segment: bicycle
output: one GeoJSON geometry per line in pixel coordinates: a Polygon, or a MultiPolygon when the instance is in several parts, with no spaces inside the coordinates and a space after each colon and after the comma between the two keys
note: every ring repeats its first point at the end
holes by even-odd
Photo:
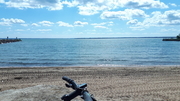
{"type": "Polygon", "coordinates": [[[66,87],[74,89],[75,91],[69,94],[66,94],[60,98],[65,101],[70,101],[76,97],[79,96],[81,96],[82,99],[84,99],[84,101],[98,101],[92,96],[94,95],[89,94],[88,90],[87,89],[87,84],[86,83],[80,84],[78,84],[73,80],[65,76],[64,76],[61,78],[70,84],[66,84],[65,83],[66,87]]]}

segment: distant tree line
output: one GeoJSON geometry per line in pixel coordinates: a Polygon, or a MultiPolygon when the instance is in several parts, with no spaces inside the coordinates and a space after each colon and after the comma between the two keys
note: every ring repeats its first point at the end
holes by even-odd
{"type": "Polygon", "coordinates": [[[179,39],[180,39],[180,33],[179,36],[178,34],[176,38],[179,39]]]}

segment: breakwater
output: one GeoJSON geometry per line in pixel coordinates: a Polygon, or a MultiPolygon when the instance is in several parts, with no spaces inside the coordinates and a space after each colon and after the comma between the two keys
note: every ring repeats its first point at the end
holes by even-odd
{"type": "Polygon", "coordinates": [[[180,34],[175,37],[177,38],[171,38],[161,40],[163,41],[180,41],[180,34]]]}
{"type": "Polygon", "coordinates": [[[174,39],[170,38],[172,39],[163,39],[163,41],[180,41],[180,39],[174,39]]]}
{"type": "Polygon", "coordinates": [[[9,39],[8,37],[5,39],[0,39],[0,44],[6,43],[17,42],[22,41],[22,40],[17,38],[17,37],[14,39],[9,39]]]}

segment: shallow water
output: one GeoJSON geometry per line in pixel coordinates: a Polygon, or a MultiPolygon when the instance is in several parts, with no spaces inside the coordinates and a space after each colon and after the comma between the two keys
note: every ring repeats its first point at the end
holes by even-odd
{"type": "Polygon", "coordinates": [[[162,41],[162,38],[129,38],[107,39],[62,39],[22,39],[22,42],[9,43],[5,44],[0,44],[0,67],[32,67],[36,66],[40,67],[63,66],[138,66],[136,65],[147,66],[162,65],[166,66],[173,65],[180,65],[180,42],[171,41],[165,42],[167,41],[162,41]]]}

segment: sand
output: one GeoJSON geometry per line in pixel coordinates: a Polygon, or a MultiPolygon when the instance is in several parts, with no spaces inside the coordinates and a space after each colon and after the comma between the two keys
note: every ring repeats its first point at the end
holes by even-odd
{"type": "Polygon", "coordinates": [[[0,68],[0,92],[11,89],[18,89],[40,85],[53,85],[63,87],[69,89],[64,86],[65,81],[61,80],[62,76],[67,76],[73,79],[78,83],[87,83],[89,92],[94,95],[97,101],[180,101],[180,66],[167,66],[165,67],[161,66],[156,67],[49,67],[17,68],[0,68]]]}

